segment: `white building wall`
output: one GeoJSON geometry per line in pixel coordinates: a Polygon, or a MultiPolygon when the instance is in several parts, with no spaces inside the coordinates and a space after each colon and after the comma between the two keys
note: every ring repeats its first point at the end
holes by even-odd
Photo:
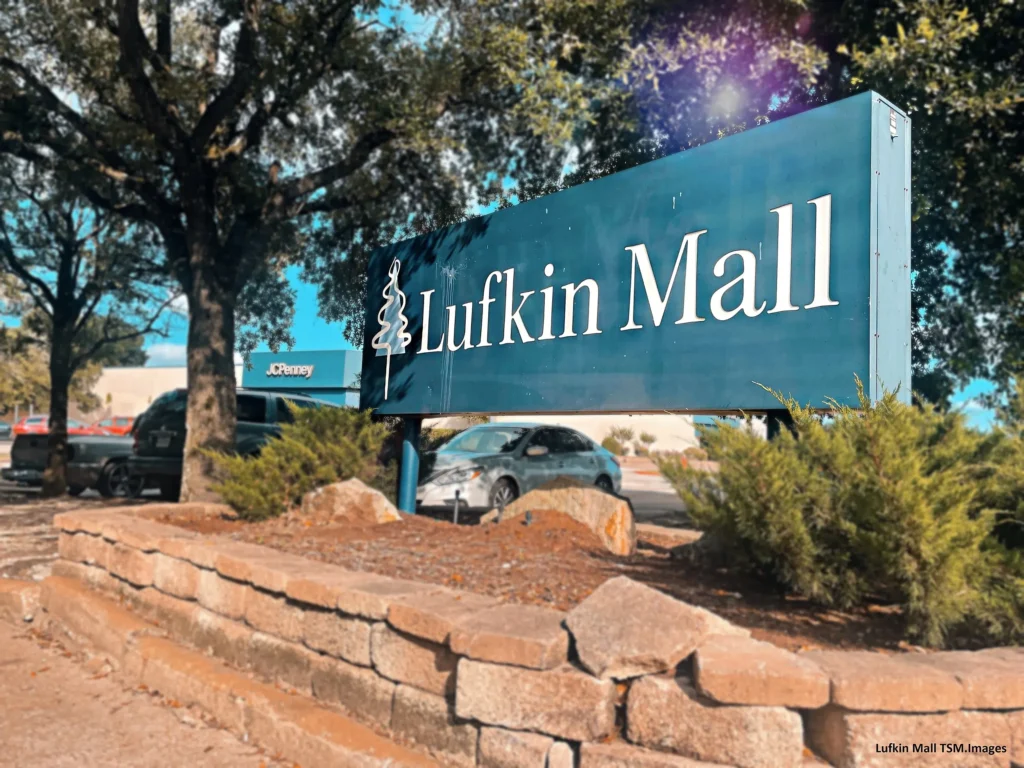
{"type": "MultiPolygon", "coordinates": [[[[139,416],[160,395],[170,390],[187,387],[187,369],[182,367],[120,367],[104,368],[93,390],[102,403],[97,410],[77,416],[83,420],[93,421],[112,416],[139,416]]],[[[241,382],[242,366],[235,366],[236,382],[241,382]]]]}

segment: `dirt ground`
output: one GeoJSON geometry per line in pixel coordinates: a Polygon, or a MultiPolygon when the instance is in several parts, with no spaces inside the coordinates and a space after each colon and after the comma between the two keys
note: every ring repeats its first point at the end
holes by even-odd
{"type": "MultiPolygon", "coordinates": [[[[162,521],[272,547],[343,567],[432,583],[495,596],[507,601],[543,605],[566,610],[579,603],[608,578],[623,574],[691,603],[705,607],[737,624],[751,629],[754,636],[788,649],[833,648],[896,650],[903,648],[900,611],[888,605],[848,612],[822,610],[800,599],[783,597],[756,581],[734,573],[697,568],[670,556],[678,542],[641,532],[639,553],[628,559],[608,554],[590,531],[561,515],[537,512],[530,527],[520,520],[480,526],[457,526],[421,517],[407,517],[400,523],[381,525],[308,526],[294,516],[255,524],[223,519],[189,520],[159,516],[162,521]]],[[[66,498],[47,502],[21,492],[0,490],[0,578],[45,579],[56,556],[56,535],[50,525],[53,515],[62,511],[140,502],[66,498]]]]}
{"type": "Polygon", "coordinates": [[[249,523],[223,519],[189,519],[161,514],[156,519],[202,532],[269,546],[308,558],[349,568],[488,594],[510,602],[534,604],[567,610],[579,603],[610,577],[626,575],[692,604],[703,606],[750,630],[754,636],[788,649],[835,648],[899,650],[902,632],[898,609],[879,605],[857,612],[824,611],[802,600],[782,596],[749,577],[692,566],[672,555],[678,541],[641,532],[638,554],[625,559],[609,554],[590,530],[557,512],[535,512],[529,526],[521,519],[476,526],[458,526],[422,517],[406,517],[400,522],[381,525],[322,525],[290,515],[273,521],[249,523]]]}
{"type": "Polygon", "coordinates": [[[85,659],[46,636],[0,621],[0,764],[14,768],[178,768],[185,765],[200,768],[277,768],[282,765],[250,744],[244,744],[228,732],[206,723],[200,713],[141,690],[126,690],[112,678],[102,658],[85,659]]]}

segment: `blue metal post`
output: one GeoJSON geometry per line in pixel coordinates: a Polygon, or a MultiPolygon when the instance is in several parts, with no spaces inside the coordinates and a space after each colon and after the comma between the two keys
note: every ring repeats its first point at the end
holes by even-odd
{"type": "Polygon", "coordinates": [[[401,468],[399,487],[399,507],[400,511],[414,515],[416,511],[416,493],[418,484],[419,464],[419,446],[422,420],[417,417],[405,417],[404,422],[401,468]]]}

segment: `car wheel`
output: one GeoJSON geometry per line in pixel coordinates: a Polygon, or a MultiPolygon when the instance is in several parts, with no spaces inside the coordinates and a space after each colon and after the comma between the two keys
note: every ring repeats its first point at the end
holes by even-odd
{"type": "Polygon", "coordinates": [[[595,485],[597,488],[607,493],[613,493],[614,489],[613,483],[609,477],[605,475],[601,475],[596,479],[595,485]]]}
{"type": "Polygon", "coordinates": [[[133,474],[125,461],[107,463],[102,472],[97,487],[103,497],[113,497],[136,498],[141,494],[145,483],[144,477],[133,474]]]}
{"type": "Polygon", "coordinates": [[[159,482],[160,498],[163,500],[176,502],[179,500],[181,487],[181,478],[162,478],[159,482]]]}
{"type": "Polygon", "coordinates": [[[81,495],[86,489],[85,487],[76,485],[70,485],[67,490],[68,494],[73,497],[77,497],[81,495]]]}
{"type": "Polygon", "coordinates": [[[501,478],[496,482],[491,491],[490,498],[490,504],[491,508],[498,509],[506,507],[517,499],[519,495],[519,491],[514,481],[509,478],[501,478]]]}

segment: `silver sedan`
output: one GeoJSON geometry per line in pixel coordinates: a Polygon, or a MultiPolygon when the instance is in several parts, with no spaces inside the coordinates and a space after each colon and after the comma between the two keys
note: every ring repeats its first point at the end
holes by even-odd
{"type": "Polygon", "coordinates": [[[530,423],[493,423],[472,427],[460,433],[434,453],[425,455],[417,495],[417,506],[423,509],[453,510],[458,498],[460,510],[486,510],[506,506],[520,496],[558,477],[568,477],[615,494],[621,489],[622,475],[615,457],[608,451],[577,431],[564,427],[530,423]]]}

